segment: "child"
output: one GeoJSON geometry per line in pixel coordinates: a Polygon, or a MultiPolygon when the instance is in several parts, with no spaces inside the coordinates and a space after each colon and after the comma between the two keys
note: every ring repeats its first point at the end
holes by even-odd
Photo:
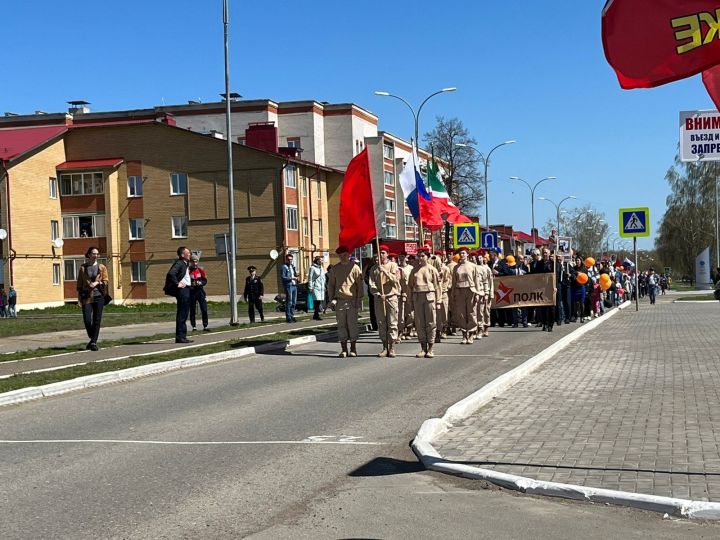
{"type": "Polygon", "coordinates": [[[592,278],[593,283],[590,296],[591,300],[592,317],[595,318],[599,317],[601,308],[600,304],[601,302],[601,287],[596,278],[592,278]]]}

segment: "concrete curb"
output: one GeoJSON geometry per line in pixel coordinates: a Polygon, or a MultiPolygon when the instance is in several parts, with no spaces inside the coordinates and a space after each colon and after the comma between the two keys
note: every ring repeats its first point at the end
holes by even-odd
{"type": "Polygon", "coordinates": [[[672,304],[673,303],[716,303],[719,301],[717,300],[673,300],[672,304]]]}
{"type": "Polygon", "coordinates": [[[184,358],[91,375],[45,385],[20,389],[0,394],[0,407],[8,405],[14,405],[30,401],[114,383],[128,381],[142,377],[229,360],[267,351],[282,349],[314,342],[320,339],[329,338],[336,335],[337,331],[330,331],[322,334],[303,336],[285,341],[272,342],[254,347],[247,347],[236,350],[184,358]]]}
{"type": "Polygon", "coordinates": [[[529,478],[446,461],[432,445],[433,441],[448,430],[453,424],[466,418],[536,369],[568,345],[599,325],[619,311],[634,304],[627,300],[617,309],[577,329],[517,367],[492,381],[474,393],[448,408],[442,418],[428,419],[423,423],[410,446],[426,468],[436,471],[490,482],[506,488],[530,494],[558,497],[634,507],[693,519],[720,519],[720,503],[681,499],[551,482],[540,481],[529,478]]]}

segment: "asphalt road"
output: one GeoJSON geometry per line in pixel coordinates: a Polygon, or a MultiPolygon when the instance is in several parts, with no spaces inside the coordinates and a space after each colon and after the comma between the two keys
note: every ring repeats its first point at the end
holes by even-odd
{"type": "Polygon", "coordinates": [[[256,535],[260,538],[296,537],[317,538],[537,537],[638,538],[718,537],[720,527],[662,519],[658,514],[527,497],[483,488],[479,484],[420,470],[407,445],[422,422],[534,354],[568,331],[565,325],[551,335],[537,330],[505,329],[472,346],[460,346],[457,340],[438,346],[436,359],[415,359],[416,344],[402,344],[398,359],[380,359],[370,355],[379,349],[371,335],[364,338],[358,359],[338,359],[336,344],[319,343],[301,347],[280,355],[261,355],[96,389],[0,410],[0,538],[232,538],[256,535]]]}

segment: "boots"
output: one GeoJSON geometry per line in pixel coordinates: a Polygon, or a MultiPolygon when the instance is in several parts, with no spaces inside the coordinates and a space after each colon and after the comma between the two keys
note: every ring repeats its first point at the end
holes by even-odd
{"type": "Polygon", "coordinates": [[[351,346],[349,354],[350,357],[357,357],[356,345],[356,341],[351,341],[351,346]]]}
{"type": "Polygon", "coordinates": [[[433,350],[433,343],[429,343],[427,346],[425,356],[425,358],[432,358],[434,357],[433,350]]]}
{"type": "Polygon", "coordinates": [[[389,346],[387,342],[383,342],[383,347],[382,351],[377,354],[378,357],[386,357],[388,353],[389,346]]]}
{"type": "Polygon", "coordinates": [[[418,359],[419,358],[425,357],[425,356],[427,352],[427,344],[421,342],[420,344],[422,350],[415,355],[418,359]]]}
{"type": "Polygon", "coordinates": [[[342,349],[338,356],[341,358],[344,358],[348,356],[348,354],[347,341],[342,341],[341,344],[341,349],[342,349]]]}
{"type": "Polygon", "coordinates": [[[435,337],[435,342],[440,344],[442,336],[442,331],[439,327],[438,329],[437,327],[435,337]]]}
{"type": "Polygon", "coordinates": [[[466,331],[462,331],[462,336],[461,344],[467,344],[469,343],[468,338],[468,334],[466,331]]]}
{"type": "Polygon", "coordinates": [[[396,356],[396,354],[394,350],[394,344],[392,341],[389,343],[387,356],[391,358],[395,358],[396,356]]]}
{"type": "Polygon", "coordinates": [[[488,337],[489,335],[489,328],[486,324],[483,328],[483,334],[482,332],[483,337],[488,337]]]}
{"type": "Polygon", "coordinates": [[[468,344],[472,344],[474,341],[474,332],[468,332],[468,336],[467,341],[468,344]]]}

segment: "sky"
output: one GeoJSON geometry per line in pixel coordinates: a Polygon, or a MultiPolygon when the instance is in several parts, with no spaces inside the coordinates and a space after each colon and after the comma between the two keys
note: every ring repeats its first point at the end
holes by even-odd
{"type": "MultiPolygon", "coordinates": [[[[678,149],[678,111],[714,108],[698,76],[650,90],[622,91],[603,54],[600,29],[603,0],[516,0],[512,2],[424,1],[361,4],[335,1],[277,2],[271,3],[230,0],[230,87],[247,99],[308,100],[356,103],[380,116],[379,129],[410,139],[414,128],[410,111],[398,100],[373,95],[374,90],[385,90],[401,96],[416,105],[439,88],[454,86],[458,91],[433,97],[421,111],[420,132],[431,131],[438,115],[461,118],[483,152],[510,138],[519,141],[492,154],[489,176],[490,221],[531,230],[530,191],[525,185],[508,179],[518,175],[532,184],[548,175],[558,177],[539,186],[535,194],[556,201],[575,194],[563,207],[592,205],[617,230],[619,207],[650,207],[652,237],[638,240],[639,248],[650,249],[669,191],[664,177],[678,149]]],[[[3,7],[5,53],[0,60],[4,83],[0,85],[0,112],[64,111],[69,99],[86,99],[95,111],[139,108],[185,103],[189,98],[215,102],[224,90],[222,0],[126,0],[118,2],[36,0],[32,2],[8,0],[3,7]]],[[[550,202],[535,200],[536,225],[539,229],[556,211],[550,202]]]]}

